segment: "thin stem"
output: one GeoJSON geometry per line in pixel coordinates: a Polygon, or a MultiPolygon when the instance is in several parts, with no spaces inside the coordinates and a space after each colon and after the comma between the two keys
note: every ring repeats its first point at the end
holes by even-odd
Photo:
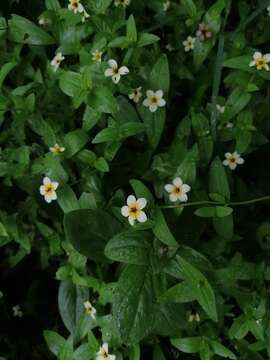
{"type": "Polygon", "coordinates": [[[166,205],[160,207],[162,208],[177,208],[193,206],[204,205],[210,205],[229,206],[239,206],[253,204],[259,202],[270,200],[270,195],[266,195],[268,196],[265,196],[257,198],[244,201],[236,202],[223,203],[221,202],[207,200],[203,201],[200,201],[185,203],[177,205],[166,205]]]}

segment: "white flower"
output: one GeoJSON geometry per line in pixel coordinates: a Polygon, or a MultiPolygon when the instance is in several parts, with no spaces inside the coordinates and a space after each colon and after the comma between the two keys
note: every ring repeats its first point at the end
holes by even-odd
{"type": "Polygon", "coordinates": [[[125,8],[130,4],[130,0],[114,0],[114,4],[116,7],[121,6],[125,8]]]}
{"type": "Polygon", "coordinates": [[[134,101],[136,103],[138,103],[142,95],[141,89],[142,89],[141,85],[140,87],[133,89],[132,93],[128,95],[130,99],[134,101]]]}
{"type": "Polygon", "coordinates": [[[148,201],[144,198],[140,198],[137,200],[134,195],[129,195],[127,199],[127,205],[122,207],[121,209],[121,213],[124,217],[128,217],[129,224],[133,226],[135,221],[136,220],[140,222],[145,222],[147,221],[147,217],[144,211],[142,211],[146,206],[148,201]]]}
{"type": "Polygon", "coordinates": [[[49,148],[50,152],[54,153],[55,154],[59,154],[65,151],[65,148],[60,146],[56,143],[54,146],[49,148]]]}
{"type": "Polygon", "coordinates": [[[225,126],[227,128],[233,128],[234,126],[235,125],[231,122],[227,122],[225,126]]]}
{"type": "Polygon", "coordinates": [[[236,151],[233,153],[228,153],[230,152],[225,153],[225,160],[223,161],[223,165],[228,166],[231,170],[235,170],[238,164],[239,165],[240,165],[244,163],[244,159],[236,151]]]}
{"type": "Polygon", "coordinates": [[[76,14],[79,13],[83,13],[84,11],[84,7],[80,2],[80,0],[69,0],[69,2],[68,9],[72,11],[76,14]]]}
{"type": "Polygon", "coordinates": [[[267,7],[268,16],[270,16],[270,6],[267,7]]]}
{"type": "Polygon", "coordinates": [[[23,313],[19,305],[16,305],[12,307],[13,312],[13,316],[16,317],[22,317],[23,315],[23,313]]]}
{"type": "Polygon", "coordinates": [[[56,72],[59,67],[61,63],[65,58],[62,54],[63,53],[57,53],[56,55],[51,62],[52,63],[50,63],[53,68],[54,72],[55,70],[56,72]]]}
{"type": "Polygon", "coordinates": [[[44,196],[45,200],[47,203],[51,203],[52,201],[57,199],[56,189],[58,188],[59,184],[58,182],[52,181],[47,177],[46,176],[43,180],[43,185],[40,186],[40,194],[44,196]]]}
{"type": "Polygon", "coordinates": [[[224,113],[225,109],[225,106],[222,106],[218,104],[216,106],[217,111],[221,113],[224,113]]]}
{"type": "Polygon", "coordinates": [[[204,23],[200,23],[202,24],[199,24],[198,30],[196,32],[196,37],[197,37],[202,41],[203,41],[212,37],[212,33],[209,29],[208,25],[204,23]]]}
{"type": "Polygon", "coordinates": [[[147,98],[143,101],[143,105],[147,107],[149,107],[149,109],[151,112],[155,112],[158,108],[158,107],[162,107],[166,105],[166,101],[163,98],[163,91],[161,90],[159,90],[155,92],[151,90],[147,90],[147,93],[146,91],[147,98]]]}
{"type": "Polygon", "coordinates": [[[163,11],[165,11],[165,12],[169,9],[170,5],[170,1],[168,0],[167,1],[163,3],[163,11]]]}
{"type": "Polygon", "coordinates": [[[111,59],[108,62],[108,63],[110,67],[106,69],[104,75],[107,77],[111,77],[113,82],[117,84],[120,80],[121,76],[126,75],[129,73],[129,69],[125,66],[121,66],[119,69],[117,62],[115,60],[111,59]]]}
{"type": "Polygon", "coordinates": [[[43,16],[41,16],[38,21],[39,25],[44,26],[51,24],[51,20],[50,19],[43,16]]]}
{"type": "Polygon", "coordinates": [[[183,42],[185,52],[189,52],[189,51],[194,49],[194,45],[196,40],[197,39],[191,36],[188,36],[186,40],[184,41],[183,42]]]}
{"type": "Polygon", "coordinates": [[[0,293],[0,299],[3,298],[4,294],[1,290],[0,293]]]}
{"type": "Polygon", "coordinates": [[[169,193],[169,197],[170,201],[175,202],[178,200],[185,202],[188,200],[187,193],[188,192],[192,189],[191,188],[189,185],[185,184],[183,184],[183,182],[181,178],[178,177],[173,180],[172,184],[166,184],[164,188],[169,193]]]}
{"type": "Polygon", "coordinates": [[[253,56],[253,60],[250,62],[249,66],[251,67],[256,66],[257,70],[260,70],[264,69],[267,71],[269,71],[270,69],[268,64],[270,61],[270,54],[266,54],[264,55],[260,52],[255,52],[253,56]]]}
{"type": "Polygon", "coordinates": [[[96,360],[115,360],[116,356],[114,355],[110,355],[108,352],[108,345],[109,344],[105,343],[101,346],[103,347],[100,347],[99,351],[96,355],[96,360]]]}
{"type": "Polygon", "coordinates": [[[94,50],[96,51],[92,52],[92,60],[96,62],[101,62],[102,60],[102,58],[103,52],[98,50],[94,50]]]}
{"type": "Polygon", "coordinates": [[[89,301],[85,301],[87,302],[84,302],[84,307],[86,311],[86,313],[92,317],[94,319],[96,319],[96,310],[89,301]]]}
{"type": "Polygon", "coordinates": [[[192,321],[199,322],[200,322],[200,317],[198,313],[193,314],[194,313],[189,314],[188,321],[189,322],[194,322],[192,321]]]}
{"type": "Polygon", "coordinates": [[[169,51],[172,52],[174,50],[173,46],[169,43],[164,47],[169,51]]]}
{"type": "Polygon", "coordinates": [[[86,20],[86,19],[90,18],[90,14],[87,13],[85,9],[84,9],[82,18],[82,22],[83,24],[86,20]]]}

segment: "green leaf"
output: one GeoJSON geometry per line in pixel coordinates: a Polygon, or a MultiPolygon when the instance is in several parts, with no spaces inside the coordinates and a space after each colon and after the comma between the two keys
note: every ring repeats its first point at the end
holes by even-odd
{"type": "Polygon", "coordinates": [[[214,340],[209,340],[210,345],[214,353],[222,357],[228,358],[231,359],[237,359],[235,355],[228,349],[221,344],[214,340]]]}
{"type": "Polygon", "coordinates": [[[104,87],[100,86],[96,88],[94,92],[89,96],[88,101],[89,105],[97,111],[105,113],[116,113],[119,109],[117,102],[112,93],[108,87],[104,87]]]}
{"type": "Polygon", "coordinates": [[[170,78],[169,67],[167,57],[166,55],[162,55],[159,59],[155,64],[150,74],[150,88],[155,91],[158,90],[163,90],[164,94],[168,93],[170,84],[170,78]]]}
{"type": "Polygon", "coordinates": [[[154,202],[154,198],[150,191],[141,181],[134,179],[133,179],[129,181],[135,193],[137,198],[144,198],[149,202],[154,202]]]}
{"type": "Polygon", "coordinates": [[[78,152],[86,145],[89,140],[89,136],[85,131],[81,129],[77,129],[66,134],[64,138],[64,145],[66,149],[65,152],[65,156],[69,158],[73,156],[78,152]]]}
{"type": "Polygon", "coordinates": [[[57,192],[57,200],[59,205],[65,214],[73,210],[76,210],[80,208],[80,206],[76,196],[70,186],[66,185],[67,186],[61,186],[59,190],[57,192]]]}
{"type": "Polygon", "coordinates": [[[105,246],[110,239],[121,230],[121,226],[118,221],[107,213],[101,210],[80,209],[70,212],[64,216],[64,226],[66,235],[77,251],[95,261],[104,259],[104,254],[103,256],[105,246]]]}
{"type": "Polygon", "coordinates": [[[212,162],[210,166],[209,173],[209,192],[211,193],[215,193],[221,195],[228,201],[230,200],[230,190],[227,178],[226,172],[222,163],[218,156],[212,162]]]}
{"type": "Polygon", "coordinates": [[[45,4],[47,9],[50,10],[54,10],[56,11],[61,8],[61,7],[58,0],[45,0],[45,4]]]}
{"type": "Polygon", "coordinates": [[[89,294],[87,288],[76,286],[69,281],[61,281],[58,294],[58,305],[60,314],[64,324],[71,334],[74,334],[79,321],[84,311],[84,302],[88,300],[89,294]]]}
{"type": "Polygon", "coordinates": [[[192,302],[197,299],[194,295],[193,291],[188,281],[183,281],[178,284],[174,286],[169,289],[158,298],[158,301],[162,303],[172,303],[170,302],[177,303],[183,303],[192,302]]]}
{"type": "Polygon", "coordinates": [[[67,71],[62,74],[60,78],[59,85],[61,90],[67,95],[71,97],[79,96],[83,91],[82,84],[82,75],[78,73],[71,71],[67,71]]]}
{"type": "Polygon", "coordinates": [[[193,266],[179,256],[176,256],[177,260],[183,272],[185,279],[189,282],[194,294],[194,295],[199,303],[208,315],[212,320],[217,321],[217,314],[215,297],[214,292],[211,286],[203,274],[193,266]]]}
{"type": "Polygon", "coordinates": [[[200,159],[203,164],[208,164],[212,156],[213,152],[213,141],[210,132],[209,121],[203,114],[199,113],[200,114],[194,114],[193,112],[192,117],[192,125],[195,131],[197,137],[197,141],[199,150],[200,159]]]}
{"type": "Polygon", "coordinates": [[[17,64],[17,62],[10,62],[5,64],[1,67],[0,72],[0,89],[2,86],[4,81],[7,76],[13,69],[17,64]]]}
{"type": "Polygon", "coordinates": [[[179,246],[178,242],[176,241],[169,228],[167,224],[161,209],[157,207],[154,208],[153,215],[155,223],[155,224],[153,228],[153,232],[154,234],[160,241],[169,246],[169,248],[176,250],[179,246]]]}
{"type": "Polygon", "coordinates": [[[159,41],[160,39],[159,37],[153,34],[147,33],[139,33],[137,44],[137,47],[143,47],[149,45],[150,45],[159,41]]]}
{"type": "Polygon", "coordinates": [[[199,156],[198,151],[198,146],[194,145],[188,152],[185,157],[184,159],[178,167],[173,177],[174,178],[179,176],[182,180],[188,184],[191,184],[195,182],[197,170],[196,172],[196,166],[198,159],[199,156]]]}
{"type": "Polygon", "coordinates": [[[109,42],[108,47],[111,48],[119,48],[123,49],[128,48],[132,45],[132,43],[129,38],[128,38],[125,36],[115,37],[112,41],[109,42]]]}
{"type": "Polygon", "coordinates": [[[122,340],[126,345],[133,345],[138,343],[142,339],[149,334],[153,326],[154,312],[155,307],[154,300],[154,279],[150,266],[145,266],[127,265],[121,275],[118,281],[114,296],[112,309],[114,318],[118,329],[119,329],[122,340]]]}
{"type": "Polygon", "coordinates": [[[194,4],[193,0],[182,0],[181,4],[184,8],[186,13],[187,13],[190,18],[195,18],[197,13],[196,9],[196,5],[194,4]]]}
{"type": "Polygon", "coordinates": [[[129,360],[140,360],[141,358],[141,356],[140,345],[138,344],[133,346],[129,349],[129,360]]]}
{"type": "Polygon", "coordinates": [[[110,5],[112,1],[113,0],[90,0],[88,1],[91,11],[92,11],[97,14],[105,14],[106,11],[110,5]]]}
{"type": "Polygon", "coordinates": [[[134,231],[125,231],[114,236],[107,244],[105,248],[105,254],[109,259],[126,263],[137,265],[147,265],[149,262],[149,250],[151,246],[151,237],[149,233],[142,231],[138,232],[134,231]]]}
{"type": "Polygon", "coordinates": [[[135,43],[137,40],[137,33],[135,20],[133,15],[130,15],[127,22],[127,38],[128,38],[130,42],[135,43]]]}
{"type": "Polygon", "coordinates": [[[226,122],[230,121],[232,119],[244,109],[247,105],[251,99],[251,94],[247,92],[243,91],[243,89],[241,88],[235,88],[230,95],[226,103],[226,109],[224,114],[223,115],[223,121],[226,122]]]}
{"type": "Polygon", "coordinates": [[[220,218],[226,217],[232,214],[233,210],[233,209],[227,206],[218,206],[214,209],[216,209],[216,216],[220,218]]]}
{"type": "Polygon", "coordinates": [[[15,42],[34,45],[50,45],[55,43],[55,41],[49,34],[33,23],[25,18],[18,15],[12,15],[12,17],[9,21],[9,39],[15,42]]]}
{"type": "Polygon", "coordinates": [[[137,122],[129,122],[120,126],[120,137],[124,139],[128,137],[136,135],[145,131],[145,127],[144,124],[137,122]]]}
{"type": "Polygon", "coordinates": [[[110,127],[102,130],[98,133],[92,141],[92,143],[96,144],[106,142],[111,142],[119,140],[119,130],[118,128],[110,127]]]}
{"type": "Polygon", "coordinates": [[[185,353],[194,353],[199,352],[202,344],[202,338],[200,337],[187,337],[189,338],[175,339],[171,339],[171,341],[172,345],[176,347],[179,350],[185,353]]]}
{"type": "Polygon", "coordinates": [[[249,66],[250,61],[251,63],[252,57],[253,56],[249,56],[246,55],[242,56],[241,56],[225,60],[223,63],[223,66],[226,67],[230,68],[235,69],[243,70],[248,72],[252,72],[252,70],[249,66]]]}
{"type": "Polygon", "coordinates": [[[165,122],[165,117],[166,113],[164,109],[165,108],[159,108],[156,112],[152,113],[150,111],[148,108],[141,106],[139,110],[145,126],[145,130],[148,138],[148,140],[153,149],[154,150],[158,145],[164,128],[165,122]]]}
{"type": "Polygon", "coordinates": [[[43,333],[44,337],[48,347],[53,354],[57,356],[65,345],[66,341],[64,338],[57,333],[53,331],[45,330],[43,333]]]}

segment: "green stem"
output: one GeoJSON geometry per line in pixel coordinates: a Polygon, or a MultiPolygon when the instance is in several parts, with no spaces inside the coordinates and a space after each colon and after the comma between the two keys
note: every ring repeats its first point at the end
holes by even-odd
{"type": "Polygon", "coordinates": [[[166,205],[160,207],[162,208],[177,208],[193,206],[202,205],[210,205],[229,206],[239,206],[253,204],[259,202],[270,200],[270,195],[266,195],[268,196],[265,196],[257,198],[244,201],[236,202],[223,203],[221,202],[207,200],[203,201],[200,201],[185,203],[177,205],[166,205]]]}

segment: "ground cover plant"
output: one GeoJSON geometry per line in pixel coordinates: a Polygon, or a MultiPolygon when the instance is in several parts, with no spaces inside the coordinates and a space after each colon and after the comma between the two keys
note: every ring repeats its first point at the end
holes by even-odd
{"type": "Polygon", "coordinates": [[[0,360],[25,359],[95,360],[184,359],[218,360],[223,359],[265,360],[270,358],[270,305],[269,301],[270,261],[270,201],[270,121],[270,0],[175,0],[5,0],[0,3],[0,178],[1,184],[0,209],[0,360]]]}

